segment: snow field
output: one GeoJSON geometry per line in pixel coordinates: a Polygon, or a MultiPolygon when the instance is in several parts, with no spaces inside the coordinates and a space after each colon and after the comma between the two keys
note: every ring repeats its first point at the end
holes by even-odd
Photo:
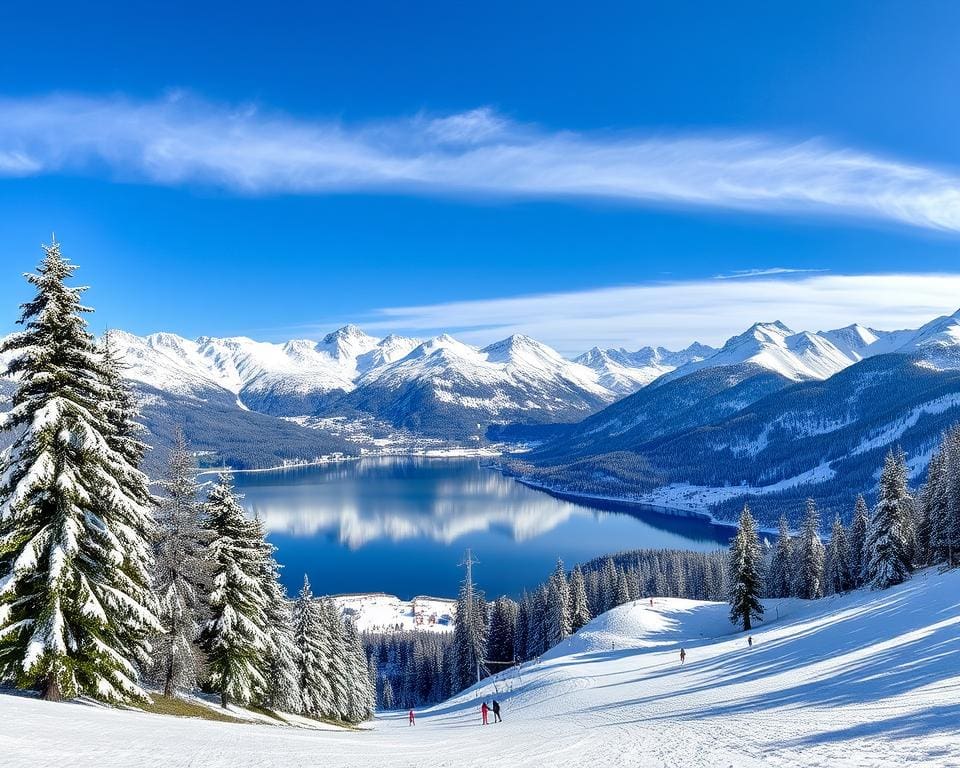
{"type": "Polygon", "coordinates": [[[666,598],[623,606],[600,617],[540,659],[487,680],[451,700],[418,713],[417,727],[407,727],[405,711],[378,716],[371,732],[333,732],[179,719],[81,704],[50,704],[19,696],[0,696],[0,753],[5,768],[60,764],[101,768],[155,766],[251,767],[340,766],[388,767],[495,766],[737,766],[960,766],[960,571],[941,574],[932,569],[916,574],[910,582],[883,592],[864,591],[808,602],[793,599],[766,601],[768,619],[753,632],[754,647],[727,621],[727,605],[666,598]],[[496,698],[503,705],[504,723],[480,727],[479,702],[496,698]],[[686,664],[679,666],[679,647],[687,649],[686,664]]]}

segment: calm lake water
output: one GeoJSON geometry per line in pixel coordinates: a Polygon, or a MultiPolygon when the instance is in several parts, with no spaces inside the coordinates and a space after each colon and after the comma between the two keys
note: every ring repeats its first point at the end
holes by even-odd
{"type": "Polygon", "coordinates": [[[681,548],[704,551],[726,546],[734,530],[698,519],[664,514],[652,509],[603,502],[575,503],[532,489],[483,466],[475,459],[436,459],[403,457],[371,459],[296,469],[236,474],[235,482],[246,509],[262,518],[277,549],[286,587],[292,596],[298,591],[306,572],[316,593],[384,591],[407,599],[417,595],[455,596],[463,572],[458,566],[468,546],[479,562],[474,569],[476,581],[488,596],[515,595],[545,579],[560,556],[569,566],[606,553],[645,547],[681,548]]]}

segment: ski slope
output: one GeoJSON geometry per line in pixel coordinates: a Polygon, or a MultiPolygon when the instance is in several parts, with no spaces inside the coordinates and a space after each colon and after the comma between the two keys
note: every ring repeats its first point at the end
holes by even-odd
{"type": "Polygon", "coordinates": [[[726,605],[674,599],[624,606],[601,616],[549,654],[418,715],[417,727],[407,727],[405,712],[379,716],[370,732],[337,732],[188,720],[102,708],[87,704],[51,704],[18,696],[0,696],[0,764],[7,768],[47,765],[110,768],[197,766],[203,767],[388,766],[685,766],[960,766],[960,572],[941,574],[928,569],[901,586],[882,592],[859,592],[809,603],[796,600],[768,601],[768,619],[754,633],[754,648],[728,623],[726,605]],[[478,701],[495,697],[503,704],[504,723],[480,727],[478,701]],[[679,666],[679,647],[687,648],[686,665],[679,666]]]}

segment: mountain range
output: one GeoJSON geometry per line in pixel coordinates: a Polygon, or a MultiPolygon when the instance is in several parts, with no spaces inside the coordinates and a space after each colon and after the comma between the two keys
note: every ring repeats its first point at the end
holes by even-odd
{"type": "MultiPolygon", "coordinates": [[[[182,425],[204,464],[254,467],[339,453],[358,454],[357,430],[472,445],[488,436],[525,438],[534,449],[507,462],[511,472],[560,492],[611,495],[678,507],[708,508],[725,517],[747,498],[767,523],[780,507],[793,511],[809,493],[840,509],[852,491],[869,490],[883,451],[896,441],[910,453],[913,470],[920,473],[939,432],[960,414],[960,313],[935,319],[918,329],[884,332],[858,325],[820,332],[795,332],[779,322],[757,323],[717,349],[697,343],[678,351],[649,346],[636,350],[594,348],[571,360],[528,336],[514,335],[480,349],[445,334],[433,338],[375,337],[350,324],[320,339],[267,343],[243,337],[187,339],[167,332],[141,336],[111,330],[110,339],[139,395],[154,451],[150,460],[158,467],[175,427],[182,425]],[[353,431],[331,428],[335,424],[361,425],[353,431]]],[[[0,379],[0,409],[12,384],[0,379]]]]}

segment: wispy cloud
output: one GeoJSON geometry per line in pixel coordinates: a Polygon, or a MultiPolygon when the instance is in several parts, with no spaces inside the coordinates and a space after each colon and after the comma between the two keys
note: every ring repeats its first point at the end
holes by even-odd
{"type": "Polygon", "coordinates": [[[71,173],[110,174],[113,178],[166,185],[210,184],[243,194],[315,194],[381,190],[434,195],[468,194],[524,198],[602,198],[644,204],[697,206],[782,213],[810,213],[878,219],[925,228],[960,232],[960,178],[956,173],[814,140],[795,142],[764,136],[643,136],[632,133],[590,133],[549,130],[516,122],[485,108],[446,116],[423,115],[350,125],[339,121],[302,119],[253,106],[225,107],[177,93],[156,101],[62,95],[0,99],[0,175],[71,173]]]}
{"type": "Polygon", "coordinates": [[[759,268],[743,270],[735,270],[729,273],[714,275],[714,279],[730,279],[753,278],[768,276],[809,273],[826,272],[826,269],[808,269],[776,267],[769,268],[759,268]]]}
{"type": "MultiPolygon", "coordinates": [[[[955,312],[960,302],[960,274],[817,275],[789,279],[768,277],[718,281],[713,279],[614,287],[592,290],[378,309],[364,318],[350,318],[371,332],[427,335],[447,331],[479,346],[518,332],[535,337],[572,356],[594,345],[634,349],[645,344],[661,344],[676,348],[698,341],[717,345],[757,321],[780,320],[796,330],[824,330],[856,323],[887,330],[916,327],[938,315],[955,312]]],[[[301,333],[322,330],[300,329],[301,333]]]]}

